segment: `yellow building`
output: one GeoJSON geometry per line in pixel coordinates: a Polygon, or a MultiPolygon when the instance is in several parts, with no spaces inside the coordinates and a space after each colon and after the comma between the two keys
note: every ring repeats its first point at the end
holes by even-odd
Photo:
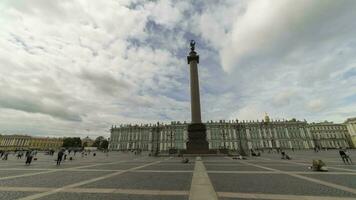
{"type": "Polygon", "coordinates": [[[26,135],[1,135],[0,138],[0,149],[3,150],[17,150],[24,149],[28,148],[31,137],[26,135]]]}
{"type": "Polygon", "coordinates": [[[40,137],[31,137],[29,144],[29,148],[32,149],[43,150],[47,150],[51,149],[55,150],[61,148],[63,144],[63,140],[62,138],[58,138],[40,137]]]}
{"type": "Polygon", "coordinates": [[[61,138],[38,137],[33,137],[26,135],[0,135],[0,150],[19,150],[26,149],[47,150],[52,149],[54,150],[59,149],[63,144],[63,139],[61,138]]]}

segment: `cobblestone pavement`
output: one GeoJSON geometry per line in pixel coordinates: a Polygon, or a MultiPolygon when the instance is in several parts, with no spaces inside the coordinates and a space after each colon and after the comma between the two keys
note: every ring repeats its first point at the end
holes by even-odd
{"type": "MultiPolygon", "coordinates": [[[[8,200],[13,199],[29,200],[33,199],[70,200],[83,199],[88,200],[103,199],[143,200],[147,199],[176,200],[199,199],[199,197],[228,200],[243,199],[263,199],[267,200],[276,199],[297,200],[301,199],[324,200],[343,200],[356,199],[356,165],[344,165],[340,159],[337,151],[324,151],[316,153],[312,151],[295,151],[286,153],[292,156],[292,160],[281,160],[279,154],[263,152],[261,157],[251,157],[246,160],[234,160],[228,157],[205,157],[199,158],[191,157],[189,163],[185,164],[181,163],[181,158],[173,157],[150,157],[146,155],[134,155],[130,153],[111,152],[108,156],[99,152],[97,156],[89,155],[83,158],[80,154],[73,156],[73,161],[66,161],[60,166],[55,165],[54,157],[39,153],[38,160],[33,162],[30,166],[24,166],[25,159],[17,159],[11,154],[8,161],[0,160],[0,199],[8,200]],[[314,172],[307,168],[311,163],[312,159],[322,159],[328,166],[330,172],[314,172]]],[[[356,163],[356,150],[350,153],[356,163]]]]}

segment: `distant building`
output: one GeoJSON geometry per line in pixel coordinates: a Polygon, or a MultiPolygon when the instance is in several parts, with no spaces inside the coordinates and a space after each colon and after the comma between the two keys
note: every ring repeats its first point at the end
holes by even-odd
{"type": "Polygon", "coordinates": [[[352,144],[355,149],[356,145],[356,117],[352,118],[348,118],[345,122],[344,124],[345,124],[347,128],[350,135],[350,136],[352,143],[352,144]]]}
{"type": "Polygon", "coordinates": [[[325,121],[327,122],[317,123],[311,123],[309,126],[310,132],[312,133],[314,142],[316,147],[321,148],[347,148],[352,147],[352,143],[347,129],[346,125],[342,124],[334,124],[333,122],[329,122],[325,121]]]}
{"type": "Polygon", "coordinates": [[[63,139],[61,138],[38,137],[34,137],[26,135],[0,135],[0,150],[19,150],[26,149],[47,150],[52,149],[54,150],[59,149],[63,144],[63,139]]]}
{"type": "Polygon", "coordinates": [[[84,147],[84,150],[87,151],[96,151],[99,149],[96,147],[84,147]]]}
{"type": "Polygon", "coordinates": [[[93,139],[89,138],[89,136],[86,137],[81,140],[82,142],[82,146],[85,147],[91,147],[93,145],[94,141],[93,139]]]}
{"type": "MultiPolygon", "coordinates": [[[[352,142],[346,127],[344,124],[335,124],[331,122],[317,123],[313,123],[309,124],[305,121],[300,121],[295,119],[289,120],[272,120],[267,115],[262,121],[241,121],[233,120],[227,121],[223,120],[217,121],[210,121],[205,124],[207,128],[207,137],[210,149],[248,150],[253,149],[311,149],[315,147],[326,148],[347,148],[352,147],[352,142]]],[[[188,123],[172,122],[169,124],[163,124],[127,125],[113,126],[111,129],[111,137],[109,149],[123,151],[139,149],[144,151],[165,152],[172,148],[177,149],[186,149],[187,133],[188,123]]]]}
{"type": "Polygon", "coordinates": [[[10,150],[25,149],[29,147],[31,137],[26,135],[1,135],[0,138],[0,149],[3,150],[10,150]]]}

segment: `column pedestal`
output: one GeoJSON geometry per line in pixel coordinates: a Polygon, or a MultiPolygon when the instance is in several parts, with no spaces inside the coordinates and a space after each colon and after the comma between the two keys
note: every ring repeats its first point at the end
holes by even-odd
{"type": "Polygon", "coordinates": [[[206,128],[204,124],[202,123],[195,123],[193,124],[189,124],[188,127],[188,141],[186,144],[187,148],[187,152],[185,153],[192,154],[206,154],[210,153],[209,148],[209,144],[206,139],[206,128]]]}

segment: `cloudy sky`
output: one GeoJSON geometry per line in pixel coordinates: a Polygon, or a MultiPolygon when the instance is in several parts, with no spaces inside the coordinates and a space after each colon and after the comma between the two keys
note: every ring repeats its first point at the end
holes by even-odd
{"type": "Polygon", "coordinates": [[[189,50],[189,41],[194,38],[200,58],[199,72],[201,88],[202,114],[204,120],[235,119],[246,120],[261,119],[266,111],[273,119],[294,118],[302,120],[343,122],[347,117],[356,117],[356,1],[334,0],[280,0],[185,0],[159,0],[155,1],[125,0],[92,1],[88,0],[0,0],[0,133],[5,134],[19,133],[33,135],[66,136],[109,135],[108,130],[112,124],[162,122],[190,120],[189,74],[186,56],[189,50]]]}

